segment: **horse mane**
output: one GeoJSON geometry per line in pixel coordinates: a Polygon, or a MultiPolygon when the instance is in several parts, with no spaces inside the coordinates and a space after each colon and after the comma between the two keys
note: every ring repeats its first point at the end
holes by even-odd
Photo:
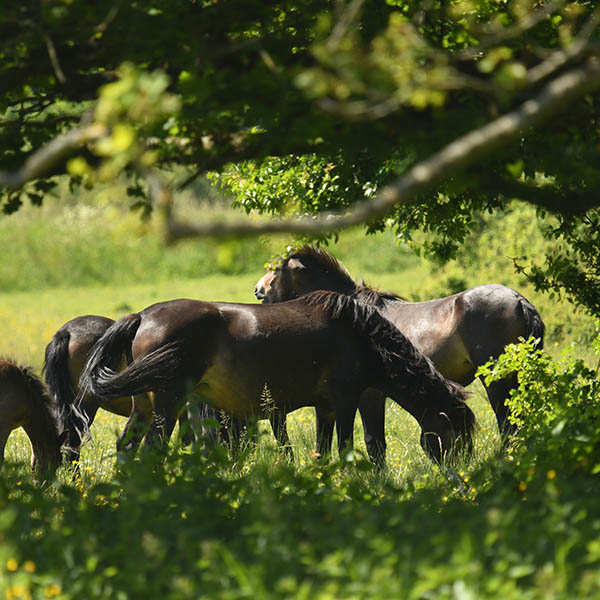
{"type": "Polygon", "coordinates": [[[394,292],[382,291],[367,285],[361,280],[361,284],[356,288],[352,295],[357,301],[380,308],[384,306],[384,301],[388,300],[395,301],[402,301],[406,300],[394,292]]]}
{"type": "Polygon", "coordinates": [[[311,267],[319,270],[331,277],[338,288],[344,290],[349,290],[351,296],[362,302],[379,307],[383,306],[385,300],[404,300],[402,297],[392,292],[384,292],[367,285],[362,278],[359,284],[353,279],[345,266],[332,254],[325,249],[316,247],[311,245],[305,245],[292,253],[287,260],[295,258],[304,261],[311,267]]]}
{"type": "Polygon", "coordinates": [[[24,380],[30,392],[30,396],[35,404],[48,415],[54,429],[58,432],[58,424],[53,401],[46,387],[42,381],[33,371],[30,367],[21,365],[11,359],[4,357],[0,357],[0,378],[16,379],[24,380]]]}
{"type": "Polygon", "coordinates": [[[475,417],[465,401],[469,394],[463,387],[445,378],[436,368],[431,360],[418,350],[406,336],[382,315],[374,305],[361,302],[352,297],[329,291],[318,291],[306,295],[301,298],[306,304],[316,306],[335,319],[349,320],[355,328],[367,336],[371,347],[377,354],[390,380],[409,397],[426,400],[437,399],[440,404],[437,408],[447,413],[450,420],[470,440],[475,424],[475,417]],[[404,365],[402,369],[398,368],[399,361],[404,365]]]}

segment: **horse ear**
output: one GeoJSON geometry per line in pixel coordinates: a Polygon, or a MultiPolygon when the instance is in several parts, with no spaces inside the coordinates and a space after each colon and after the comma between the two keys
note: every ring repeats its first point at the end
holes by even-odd
{"type": "Polygon", "coordinates": [[[292,258],[287,261],[287,266],[292,269],[304,269],[305,267],[299,259],[295,258],[292,258]]]}

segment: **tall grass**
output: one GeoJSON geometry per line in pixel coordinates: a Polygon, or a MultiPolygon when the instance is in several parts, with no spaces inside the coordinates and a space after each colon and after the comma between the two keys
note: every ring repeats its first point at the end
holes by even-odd
{"type": "MultiPolygon", "coordinates": [[[[0,480],[0,598],[119,599],[274,598],[443,598],[551,598],[600,597],[600,554],[597,537],[600,527],[596,480],[531,468],[524,477],[515,473],[509,460],[499,457],[499,438],[493,414],[480,384],[474,382],[470,402],[478,421],[473,459],[460,462],[454,480],[428,460],[418,444],[418,429],[411,417],[390,402],[386,408],[387,468],[378,472],[367,462],[361,423],[356,420],[355,452],[340,460],[335,451],[332,462],[316,461],[312,454],[315,438],[314,411],[304,408],[288,416],[295,462],[290,463],[277,447],[267,423],[260,423],[258,441],[232,453],[221,447],[203,450],[180,446],[174,436],[166,461],[158,461],[150,452],[124,464],[116,461],[115,442],[125,420],[100,410],[92,429],[92,441],[84,447],[78,473],[62,467],[53,486],[33,485],[29,467],[30,448],[23,431],[11,435],[0,480]]],[[[60,324],[80,314],[101,314],[116,318],[160,300],[177,297],[253,302],[253,284],[263,273],[263,263],[280,252],[288,240],[279,237],[253,241],[221,242],[195,241],[164,249],[158,231],[105,200],[117,190],[108,188],[102,197],[80,205],[66,200],[0,218],[0,252],[11,260],[0,261],[0,352],[41,369],[45,346],[60,324]]],[[[572,340],[589,338],[594,325],[564,305],[541,298],[506,269],[494,270],[503,258],[496,252],[487,266],[461,273],[460,266],[429,266],[396,243],[391,234],[365,238],[360,230],[346,233],[332,249],[356,277],[414,299],[449,294],[455,285],[473,285],[490,276],[521,290],[540,308],[549,330],[547,345],[556,353],[572,340]]],[[[220,214],[221,208],[188,206],[194,217],[220,214]]]]}

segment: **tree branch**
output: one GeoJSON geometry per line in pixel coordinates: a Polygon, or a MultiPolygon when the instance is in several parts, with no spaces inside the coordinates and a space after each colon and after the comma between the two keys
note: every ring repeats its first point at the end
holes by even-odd
{"type": "Polygon", "coordinates": [[[81,128],[73,129],[69,133],[55,138],[32,154],[18,171],[12,172],[0,171],[0,186],[10,190],[15,190],[20,188],[29,181],[42,177],[52,169],[52,167],[71,153],[91,141],[106,135],[106,126],[99,124],[93,124],[81,128]]]}
{"type": "Polygon", "coordinates": [[[485,185],[504,196],[522,200],[553,213],[568,216],[581,216],[591,209],[600,206],[600,190],[592,189],[581,191],[566,191],[560,190],[550,185],[540,186],[492,175],[484,179],[485,185]]]}
{"type": "Polygon", "coordinates": [[[513,26],[505,27],[487,34],[481,43],[476,46],[469,47],[456,53],[455,58],[459,60],[471,60],[482,55],[484,51],[496,45],[520,36],[557,11],[565,4],[565,0],[555,0],[529,13],[517,21],[513,26]]]}
{"type": "Polygon", "coordinates": [[[590,43],[589,40],[593,33],[600,23],[600,9],[595,9],[591,16],[582,28],[579,34],[571,43],[568,47],[563,50],[553,52],[548,58],[529,70],[527,79],[529,84],[535,84],[544,79],[568,63],[588,53],[598,53],[598,45],[590,43]]]}
{"type": "Polygon", "coordinates": [[[463,168],[478,163],[489,154],[524,135],[527,130],[535,127],[576,99],[600,87],[600,61],[592,57],[583,65],[558,76],[550,82],[536,95],[511,112],[455,140],[427,159],[414,166],[394,183],[385,187],[372,199],[366,199],[356,204],[352,212],[332,212],[322,214],[315,218],[309,217],[293,220],[278,220],[254,223],[247,220],[232,223],[199,225],[177,222],[173,217],[170,204],[164,214],[167,220],[167,240],[171,242],[184,238],[206,235],[217,236],[245,236],[279,232],[313,234],[337,230],[359,224],[369,220],[383,217],[395,208],[408,203],[412,199],[463,168]]]}

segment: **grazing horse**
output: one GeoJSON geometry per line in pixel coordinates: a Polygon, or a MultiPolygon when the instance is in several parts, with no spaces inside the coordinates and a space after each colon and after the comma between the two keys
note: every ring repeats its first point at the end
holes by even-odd
{"type": "MultiPolygon", "coordinates": [[[[128,422],[117,442],[117,451],[135,451],[153,420],[151,401],[144,393],[136,397],[125,396],[107,400],[90,393],[80,398],[77,409],[74,404],[78,389],[80,376],[91,348],[115,321],[107,317],[94,315],[84,315],[72,319],[59,328],[46,348],[44,370],[46,383],[53,399],[58,420],[62,430],[66,432],[68,447],[65,458],[72,462],[79,459],[81,446],[99,408],[120,416],[128,417],[128,422]]],[[[183,411],[180,416],[180,425],[184,432],[188,427],[186,423],[187,412],[183,411]]],[[[204,406],[201,413],[203,418],[216,416],[204,406]]],[[[118,358],[125,365],[127,352],[122,352],[118,358]]],[[[191,441],[188,435],[183,437],[185,443],[191,441]]]]}
{"type": "Polygon", "coordinates": [[[4,452],[8,437],[13,430],[22,426],[30,440],[32,451],[31,467],[42,480],[53,477],[62,460],[61,449],[63,437],[59,435],[56,421],[52,409],[52,402],[41,380],[28,368],[20,366],[10,360],[0,359],[0,466],[4,460],[4,452]]]}
{"type": "MultiPolygon", "coordinates": [[[[187,392],[193,391],[205,401],[236,417],[269,418],[279,443],[289,445],[285,423],[285,414],[304,406],[316,406],[318,411],[335,419],[340,450],[352,442],[354,419],[361,391],[374,387],[389,396],[409,412],[421,426],[421,445],[438,462],[457,445],[470,448],[474,416],[464,401],[464,389],[444,379],[428,359],[398,330],[372,307],[364,305],[347,296],[329,292],[320,292],[275,305],[216,303],[182,299],[159,303],[125,317],[109,328],[93,349],[80,381],[83,392],[106,398],[149,392],[153,403],[155,419],[146,441],[168,440],[187,392]],[[115,357],[126,348],[132,348],[133,362],[120,372],[115,371],[115,357]],[[267,385],[272,400],[267,408],[261,401],[261,393],[267,385]]],[[[329,452],[330,441],[319,436],[319,451],[329,452]]]]}
{"type": "MultiPolygon", "coordinates": [[[[464,386],[472,382],[478,367],[503,352],[506,345],[517,342],[519,337],[536,337],[542,347],[545,326],[535,307],[519,293],[503,285],[493,284],[480,285],[448,297],[422,302],[409,302],[392,293],[384,293],[355,282],[342,264],[327,251],[309,246],[305,246],[279,262],[276,268],[267,272],[255,285],[255,296],[266,304],[288,301],[316,290],[332,290],[350,296],[374,306],[392,323],[406,335],[418,349],[431,359],[444,376],[464,386]]],[[[381,463],[385,454],[384,417],[384,395],[369,389],[359,407],[364,425],[367,448],[372,459],[381,463]]],[[[508,410],[505,401],[517,382],[514,377],[493,383],[485,388],[495,414],[500,432],[505,438],[514,430],[507,420],[508,410]]],[[[334,423],[320,423],[322,415],[317,414],[317,427],[332,432],[334,423]]]]}

